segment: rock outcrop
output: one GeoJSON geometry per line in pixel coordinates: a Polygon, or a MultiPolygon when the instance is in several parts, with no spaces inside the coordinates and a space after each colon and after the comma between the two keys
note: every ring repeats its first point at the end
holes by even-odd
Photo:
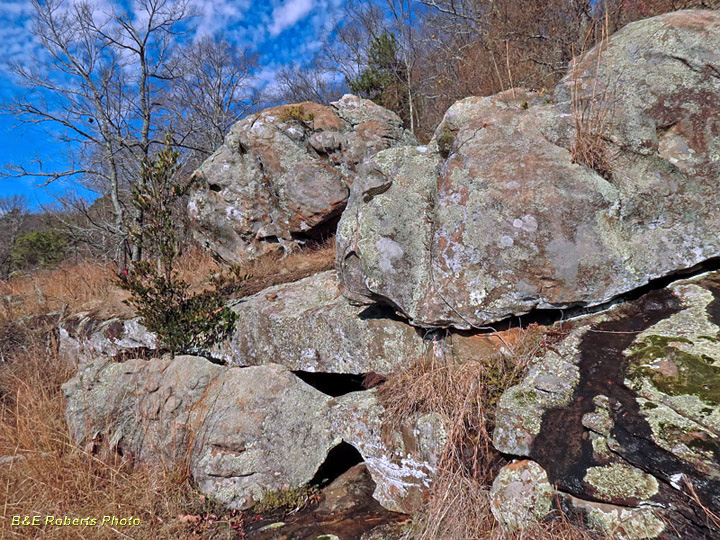
{"type": "MultiPolygon", "coordinates": [[[[507,318],[550,308],[578,316],[586,307],[601,306],[607,310],[564,323],[524,372],[522,381],[502,394],[494,420],[494,445],[507,456],[531,458],[503,467],[492,489],[492,512],[510,531],[544,518],[556,492],[570,515],[581,513],[592,528],[631,540],[677,535],[689,539],[720,536],[720,528],[702,510],[720,515],[720,274],[709,274],[660,288],[656,280],[703,269],[720,260],[720,131],[720,13],[700,10],[673,13],[633,23],[579,59],[551,95],[517,89],[486,98],[469,97],[451,106],[428,146],[417,146],[394,113],[350,95],[328,107],[308,103],[274,107],[235,124],[224,145],[199,169],[189,208],[196,237],[223,260],[236,263],[329,234],[344,208],[338,227],[336,269],[270,288],[229,304],[238,317],[232,335],[212,349],[213,361],[191,356],[142,360],[137,355],[157,356],[155,337],[134,320],[97,321],[82,313],[61,322],[60,347],[80,365],[77,375],[63,387],[67,400],[66,418],[74,441],[92,451],[104,448],[140,462],[186,463],[199,489],[232,508],[248,508],[270,491],[297,487],[318,479],[345,450],[363,462],[361,490],[392,512],[414,513],[425,500],[447,438],[448,420],[434,413],[389,419],[374,389],[328,389],[321,380],[379,381],[423,358],[452,359],[458,363],[503,352],[518,332],[492,336],[473,331],[507,318]]],[[[344,512],[346,483],[338,482],[336,501],[317,511],[344,512]]],[[[384,533],[362,528],[362,538],[379,538],[384,533]]]]}
{"type": "Polygon", "coordinates": [[[77,376],[63,386],[67,401],[66,417],[73,439],[82,446],[106,445],[124,456],[137,460],[175,466],[178,461],[189,459],[190,471],[199,488],[220,502],[234,508],[246,508],[257,502],[269,491],[300,486],[310,481],[325,460],[329,451],[340,442],[332,433],[329,421],[329,398],[303,382],[281,366],[272,365],[239,369],[218,366],[198,357],[181,356],[174,359],[132,360],[121,363],[109,363],[101,358],[79,372],[77,376]]]}
{"type": "Polygon", "coordinates": [[[432,480],[432,474],[444,441],[444,424],[434,415],[406,419],[397,427],[388,425],[373,391],[359,391],[334,399],[307,384],[284,367],[274,364],[244,368],[219,366],[199,357],[179,356],[174,359],[130,360],[120,363],[101,358],[81,368],[76,376],[62,387],[67,400],[66,418],[73,439],[89,451],[110,450],[128,459],[174,466],[179,462],[186,463],[198,487],[216,500],[233,508],[246,508],[259,501],[267,492],[301,486],[312,481],[341,442],[353,446],[363,458],[376,485],[375,498],[388,510],[408,512],[417,508],[432,480]]]}
{"type": "Polygon", "coordinates": [[[195,172],[197,184],[191,195],[188,208],[196,238],[225,261],[239,263],[281,247],[288,248],[293,242],[323,237],[331,233],[344,207],[359,164],[366,158],[394,145],[415,142],[403,128],[401,119],[395,114],[367,100],[347,95],[329,107],[308,102],[271,108],[244,118],[232,128],[223,145],[195,172]]]}
{"type": "Polygon", "coordinates": [[[573,508],[584,511],[601,531],[624,530],[626,538],[655,538],[671,522],[683,538],[702,538],[720,534],[698,507],[689,505],[693,492],[710,512],[720,512],[720,274],[713,274],[696,279],[681,281],[602,314],[577,321],[565,339],[534,364],[520,384],[507,390],[499,400],[494,437],[495,447],[509,455],[528,456],[540,464],[573,508]],[[620,516],[627,522],[618,525],[620,516]]]}
{"type": "Polygon", "coordinates": [[[114,358],[135,358],[150,355],[158,348],[157,336],[146,328],[138,317],[128,319],[116,317],[109,319],[102,319],[86,312],[81,312],[62,318],[59,323],[59,352],[77,365],[85,364],[93,361],[99,357],[114,358]]]}
{"type": "Polygon", "coordinates": [[[353,188],[337,232],[337,266],[346,296],[361,303],[384,302],[407,315],[415,326],[471,328],[535,310],[599,305],[652,281],[720,256],[720,190],[720,136],[716,105],[720,100],[720,14],[712,11],[683,11],[632,23],[580,59],[558,86],[555,101],[547,95],[514,90],[490,97],[465,99],[451,106],[427,147],[404,146],[382,151],[366,163],[353,188]],[[610,171],[576,162],[589,144],[598,145],[613,167],[610,171]],[[602,130],[590,128],[602,119],[602,130]]]}

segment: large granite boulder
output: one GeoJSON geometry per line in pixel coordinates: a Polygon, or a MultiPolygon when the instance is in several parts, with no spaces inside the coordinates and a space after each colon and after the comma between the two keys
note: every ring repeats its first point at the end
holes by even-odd
{"type": "Polygon", "coordinates": [[[344,207],[359,164],[366,158],[394,145],[414,142],[414,138],[403,129],[401,119],[395,114],[367,100],[348,95],[327,107],[309,102],[274,107],[245,118],[233,126],[224,143],[196,172],[196,185],[190,197],[188,208],[196,239],[227,262],[238,263],[298,241],[321,237],[332,231],[344,207]]]}
{"type": "Polygon", "coordinates": [[[681,271],[720,255],[720,124],[717,105],[720,100],[720,12],[686,10],[632,23],[578,61],[558,87],[555,97],[516,90],[485,98],[469,97],[451,106],[427,147],[402,146],[383,151],[363,165],[338,228],[336,265],[345,294],[355,302],[383,302],[406,314],[415,326],[471,328],[538,309],[568,308],[599,305],[658,278],[681,271]],[[590,143],[600,144],[612,170],[578,162],[581,147],[590,143]]]}
{"type": "Polygon", "coordinates": [[[389,374],[398,368],[422,357],[429,341],[423,340],[423,334],[407,324],[392,317],[393,313],[382,309],[353,306],[341,295],[335,271],[327,271],[295,282],[272,287],[231,304],[231,308],[238,315],[232,336],[213,349],[213,355],[232,365],[257,365],[275,362],[294,370],[333,373],[368,373],[389,374]]]}
{"type": "Polygon", "coordinates": [[[553,346],[530,368],[522,382],[506,391],[498,402],[494,446],[507,454],[530,457],[546,470],[551,481],[564,496],[570,508],[586,513],[590,523],[603,532],[620,531],[627,538],[675,537],[667,523],[671,523],[681,538],[708,538],[720,535],[716,522],[710,521],[700,503],[709,511],[720,514],[720,274],[712,274],[679,282],[603,313],[575,322],[562,342],[553,346]]]}
{"type": "Polygon", "coordinates": [[[357,449],[376,485],[374,497],[386,510],[408,512],[418,508],[431,482],[445,439],[445,423],[435,414],[404,419],[396,425],[386,418],[373,390],[355,392],[336,398],[323,394],[278,364],[240,368],[217,365],[199,357],[179,356],[174,359],[130,360],[115,363],[102,358],[81,367],[75,377],[62,386],[67,401],[66,418],[73,441],[90,452],[112,452],[139,463],[161,463],[168,467],[186,464],[200,490],[232,508],[248,508],[270,491],[298,487],[318,478],[321,471],[343,466],[331,451],[343,442],[357,449]]]}
{"type": "Polygon", "coordinates": [[[229,303],[230,307],[238,316],[231,336],[214,347],[211,352],[214,358],[235,366],[260,365],[271,363],[281,364],[294,371],[340,374],[362,374],[373,373],[386,376],[423,358],[438,348],[459,363],[497,354],[510,353],[505,346],[513,344],[521,333],[512,330],[496,334],[448,334],[444,332],[431,332],[413,327],[395,314],[393,310],[382,306],[356,306],[342,296],[335,271],[326,271],[298,281],[268,288],[257,294],[229,303]]]}
{"type": "Polygon", "coordinates": [[[300,486],[311,480],[325,460],[330,450],[341,441],[332,433],[328,418],[330,398],[305,383],[281,366],[273,365],[244,368],[226,368],[197,357],[179,356],[174,359],[132,360],[117,364],[100,359],[82,369],[63,388],[67,401],[66,417],[73,440],[89,449],[104,445],[131,459],[174,466],[179,461],[189,460],[190,472],[200,489],[222,503],[234,508],[245,508],[260,500],[266,492],[300,486]]]}

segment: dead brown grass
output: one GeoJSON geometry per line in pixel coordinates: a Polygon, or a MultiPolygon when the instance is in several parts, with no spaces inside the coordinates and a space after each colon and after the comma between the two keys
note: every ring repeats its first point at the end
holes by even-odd
{"type": "Polygon", "coordinates": [[[221,525],[218,518],[211,528],[198,533],[198,524],[209,505],[188,483],[182,467],[176,469],[131,467],[118,461],[104,461],[74,446],[68,434],[64,419],[64,401],[60,387],[75,371],[57,355],[53,339],[48,339],[50,326],[36,326],[24,329],[23,345],[15,349],[0,367],[0,455],[6,458],[0,465],[0,538],[15,539],[38,538],[58,540],[83,539],[117,539],[238,538],[238,531],[221,525]],[[19,516],[40,516],[43,523],[46,516],[77,518],[91,517],[101,521],[103,516],[138,517],[142,523],[135,527],[89,526],[12,527],[12,517],[19,516]]]}
{"type": "Polygon", "coordinates": [[[590,43],[592,34],[599,32],[600,37],[595,49],[595,72],[597,76],[592,82],[592,93],[588,96],[581,98],[578,76],[574,78],[571,93],[572,110],[576,129],[575,143],[571,148],[572,162],[586,165],[597,172],[601,176],[609,181],[613,180],[613,170],[608,145],[607,132],[612,110],[608,87],[599,81],[603,52],[607,49],[609,38],[609,22],[607,12],[601,27],[596,28],[597,22],[590,26],[586,34],[583,46],[579,54],[574,56],[574,63],[578,62],[585,53],[590,43]]]}
{"type": "MultiPolygon", "coordinates": [[[[58,267],[13,277],[6,281],[0,280],[0,319],[15,320],[25,316],[39,315],[61,310],[66,306],[69,312],[89,311],[101,318],[116,316],[132,316],[133,310],[123,302],[128,298],[128,292],[121,289],[115,283],[117,268],[111,264],[87,260],[64,262],[58,267]]],[[[240,296],[253,294],[269,286],[297,280],[333,267],[335,251],[333,239],[323,244],[299,250],[285,256],[271,254],[240,266],[238,271],[252,276],[244,284],[240,296]]],[[[209,286],[209,277],[224,269],[207,251],[196,247],[186,251],[178,262],[177,268],[180,278],[191,284],[191,290],[199,291],[209,286]]]]}
{"type": "Polygon", "coordinates": [[[444,416],[449,426],[448,440],[442,454],[430,496],[413,520],[413,527],[407,539],[422,540],[506,540],[510,539],[587,540],[594,537],[586,531],[573,525],[559,512],[552,520],[514,534],[506,533],[499,527],[491,513],[489,491],[494,477],[506,461],[493,447],[494,412],[497,401],[504,390],[519,381],[524,369],[546,344],[543,331],[537,327],[530,327],[516,341],[502,340],[507,352],[483,357],[462,364],[443,354],[437,345],[429,352],[428,357],[393,375],[378,390],[389,419],[398,419],[414,413],[436,412],[444,416]]]}
{"type": "Polygon", "coordinates": [[[240,272],[249,274],[250,278],[244,282],[242,291],[236,296],[241,297],[252,295],[268,287],[280,284],[299,280],[319,272],[329,270],[334,267],[335,249],[335,240],[331,238],[322,244],[298,250],[287,255],[275,254],[269,254],[254,261],[240,266],[240,272]]]}

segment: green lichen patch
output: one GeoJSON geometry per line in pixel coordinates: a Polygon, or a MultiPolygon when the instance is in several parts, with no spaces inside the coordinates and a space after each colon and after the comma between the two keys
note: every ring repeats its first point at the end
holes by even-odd
{"type": "Polygon", "coordinates": [[[583,425],[587,428],[598,434],[608,437],[613,425],[610,415],[609,400],[605,395],[599,395],[592,399],[596,409],[591,413],[587,413],[583,416],[582,421],[583,425]]]}
{"type": "Polygon", "coordinates": [[[599,461],[609,459],[612,455],[610,448],[608,446],[606,437],[591,432],[590,435],[591,444],[592,444],[594,458],[599,461]]]}
{"type": "Polygon", "coordinates": [[[587,512],[588,524],[591,528],[606,534],[612,534],[627,540],[643,540],[657,538],[665,529],[665,523],[656,516],[652,510],[647,508],[639,509],[622,509],[618,508],[610,510],[594,508],[587,512]]]}
{"type": "Polygon", "coordinates": [[[653,440],[662,448],[691,464],[705,475],[716,477],[720,477],[720,468],[715,456],[720,454],[720,444],[704,426],[679,414],[668,406],[660,405],[643,398],[638,398],[639,408],[651,427],[653,440]]]}
{"type": "Polygon", "coordinates": [[[290,105],[285,108],[281,114],[280,120],[284,122],[295,120],[303,123],[312,122],[314,119],[314,114],[311,112],[306,112],[302,106],[303,105],[290,105]]]}
{"type": "Polygon", "coordinates": [[[457,135],[456,131],[452,130],[445,125],[442,130],[437,139],[438,150],[442,157],[445,158],[449,157],[457,135]]]}
{"type": "Polygon", "coordinates": [[[716,365],[717,359],[707,354],[693,354],[679,348],[678,344],[686,343],[693,344],[689,338],[649,335],[631,348],[628,373],[631,379],[646,378],[661,392],[670,396],[679,396],[683,395],[696,396],[705,403],[715,406],[720,405],[720,367],[716,365]]]}
{"type": "Polygon", "coordinates": [[[652,476],[634,467],[616,463],[611,465],[598,467],[592,467],[587,470],[584,480],[592,489],[598,498],[611,502],[618,500],[633,500],[642,501],[647,500],[658,493],[659,488],[657,480],[652,476]]]}
{"type": "Polygon", "coordinates": [[[299,487],[269,492],[265,494],[259,503],[255,505],[254,509],[257,513],[264,514],[271,514],[282,511],[304,507],[313,497],[318,495],[318,488],[314,486],[305,485],[299,487]]]}

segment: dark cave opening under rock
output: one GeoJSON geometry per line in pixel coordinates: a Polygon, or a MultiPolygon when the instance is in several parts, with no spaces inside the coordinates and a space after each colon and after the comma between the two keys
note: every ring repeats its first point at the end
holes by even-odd
{"type": "Polygon", "coordinates": [[[323,393],[332,397],[338,397],[353,392],[367,390],[365,383],[367,374],[363,373],[359,374],[330,373],[322,372],[293,371],[294,374],[306,383],[323,393]]]}
{"type": "Polygon", "coordinates": [[[322,488],[328,485],[336,479],[356,465],[363,462],[364,460],[358,450],[347,442],[342,442],[331,449],[322,465],[321,465],[309,484],[322,488]]]}

